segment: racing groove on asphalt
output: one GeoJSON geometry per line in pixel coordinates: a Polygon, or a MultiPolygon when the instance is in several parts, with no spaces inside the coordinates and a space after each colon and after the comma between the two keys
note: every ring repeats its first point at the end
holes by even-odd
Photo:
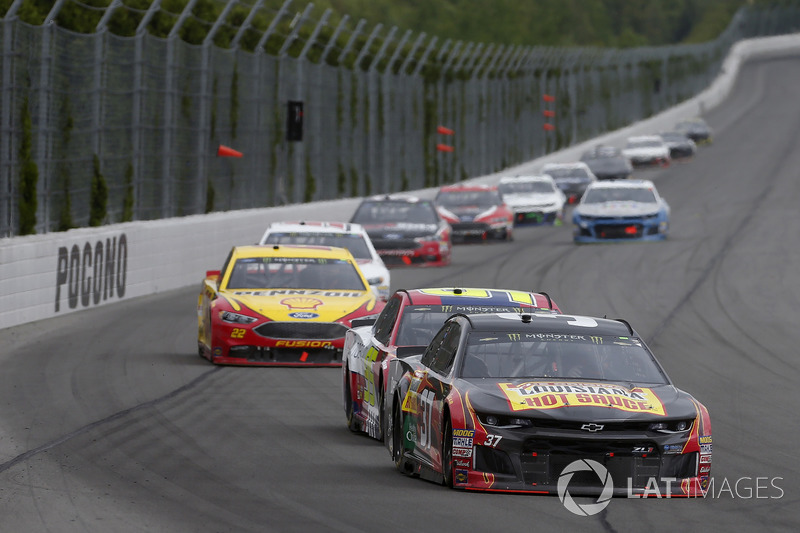
{"type": "MultiPolygon", "coordinates": [[[[795,454],[799,332],[794,319],[800,306],[800,290],[796,281],[800,256],[797,224],[800,106],[796,98],[800,63],[777,58],[746,66],[730,100],[705,116],[716,131],[713,146],[703,147],[694,161],[639,175],[653,179],[672,207],[672,234],[665,243],[574,246],[570,227],[516,229],[514,243],[457,246],[451,268],[393,271],[393,288],[444,285],[512,287],[547,291],[565,311],[627,318],[647,340],[676,384],[708,405],[714,430],[714,492],[704,500],[613,500],[601,516],[579,517],[567,512],[556,497],[461,493],[396,474],[386,450],[377,442],[347,432],[341,405],[341,375],[337,369],[270,369],[214,368],[195,354],[197,280],[192,287],[1,331],[3,372],[0,376],[0,531],[282,531],[521,530],[622,531],[636,529],[670,531],[689,523],[711,530],[797,530],[800,477],[795,454]]],[[[209,258],[210,269],[224,258],[209,258]]]]}

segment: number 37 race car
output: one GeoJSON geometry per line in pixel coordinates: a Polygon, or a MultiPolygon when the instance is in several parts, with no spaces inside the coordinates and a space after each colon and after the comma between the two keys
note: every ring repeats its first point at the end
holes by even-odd
{"type": "Polygon", "coordinates": [[[399,471],[462,489],[488,491],[557,493],[560,477],[568,474],[570,494],[699,496],[709,483],[712,449],[711,425],[707,409],[689,394],[675,387],[636,332],[624,321],[571,315],[502,313],[475,315],[455,314],[444,323],[423,354],[391,361],[387,432],[385,442],[399,471]],[[602,480],[596,470],[574,468],[575,461],[593,461],[608,474],[602,480]]]}

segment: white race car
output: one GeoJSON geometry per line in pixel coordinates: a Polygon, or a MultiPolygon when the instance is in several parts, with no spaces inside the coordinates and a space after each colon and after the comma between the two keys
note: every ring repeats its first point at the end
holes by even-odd
{"type": "Polygon", "coordinates": [[[348,249],[356,260],[358,265],[371,287],[376,296],[383,301],[388,300],[390,293],[390,275],[389,271],[375,249],[365,229],[359,224],[340,222],[305,221],[283,222],[270,224],[258,244],[293,244],[334,246],[348,249]]]}
{"type": "Polygon", "coordinates": [[[622,150],[622,154],[629,159],[634,167],[661,166],[668,166],[671,162],[670,149],[662,137],[658,135],[643,135],[639,136],[628,137],[625,148],[622,150]]]}
{"type": "Polygon", "coordinates": [[[531,224],[550,224],[561,225],[563,218],[563,208],[567,198],[549,174],[508,177],[501,178],[498,184],[498,190],[507,206],[514,212],[514,225],[531,224]]]}

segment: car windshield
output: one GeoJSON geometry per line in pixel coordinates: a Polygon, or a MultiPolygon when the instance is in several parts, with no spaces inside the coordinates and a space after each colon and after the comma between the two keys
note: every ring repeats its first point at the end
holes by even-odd
{"type": "MultiPolygon", "coordinates": [[[[447,318],[456,313],[522,313],[522,308],[507,306],[454,305],[413,305],[404,307],[395,342],[395,346],[413,346],[428,345],[447,318]]],[[[533,312],[533,308],[527,307],[524,312],[533,312]]]]}
{"type": "Polygon", "coordinates": [[[323,232],[319,233],[305,232],[277,232],[269,234],[263,244],[284,244],[317,245],[347,248],[356,259],[372,259],[371,253],[363,235],[348,233],[333,233],[323,232]]]}
{"type": "Polygon", "coordinates": [[[620,157],[620,151],[613,147],[606,146],[602,146],[586,152],[582,155],[581,160],[584,161],[596,159],[611,158],[620,157]]]}
{"type": "Polygon", "coordinates": [[[581,202],[583,204],[595,204],[620,201],[627,202],[656,203],[657,201],[654,193],[651,189],[645,188],[620,187],[618,188],[594,188],[587,191],[581,202]]]}
{"type": "Polygon", "coordinates": [[[271,257],[263,258],[239,258],[232,267],[226,288],[230,290],[253,289],[310,289],[367,291],[366,287],[354,264],[349,261],[337,259],[315,258],[271,257]]]}
{"type": "Polygon", "coordinates": [[[448,208],[475,207],[487,208],[501,204],[498,194],[494,191],[488,190],[463,190],[461,191],[440,191],[435,199],[438,204],[448,208]]]}
{"type": "Polygon", "coordinates": [[[429,201],[410,202],[406,201],[364,201],[358,208],[351,221],[360,224],[373,224],[399,222],[403,222],[423,224],[438,224],[439,219],[434,207],[429,201]]]}
{"type": "Polygon", "coordinates": [[[516,181],[512,182],[499,183],[498,189],[501,194],[508,194],[551,193],[555,192],[553,184],[545,181],[516,181]]]}
{"type": "Polygon", "coordinates": [[[463,358],[461,378],[501,378],[546,379],[550,378],[610,381],[633,383],[666,384],[668,380],[652,356],[639,339],[628,337],[578,335],[539,333],[499,333],[483,331],[474,331],[469,334],[463,358]]]}
{"type": "Polygon", "coordinates": [[[668,133],[664,133],[660,136],[666,141],[674,141],[687,142],[688,138],[685,134],[678,132],[672,132],[668,133]]]}
{"type": "Polygon", "coordinates": [[[542,171],[557,180],[567,178],[581,178],[585,179],[589,177],[585,169],[581,168],[554,168],[542,171]]]}

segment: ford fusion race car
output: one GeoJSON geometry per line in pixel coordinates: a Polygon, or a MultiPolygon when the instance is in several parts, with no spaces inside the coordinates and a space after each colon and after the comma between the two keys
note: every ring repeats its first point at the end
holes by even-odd
{"type": "Polygon", "coordinates": [[[712,454],[711,424],[707,409],[691,395],[675,387],[643,341],[626,321],[567,315],[503,313],[475,315],[457,314],[448,319],[422,355],[393,360],[390,366],[385,443],[399,471],[446,484],[456,489],[556,494],[565,480],[570,494],[700,496],[709,485],[712,454]],[[591,461],[597,465],[593,470],[574,467],[591,461]]]}
{"type": "Polygon", "coordinates": [[[630,161],[634,167],[670,166],[671,161],[670,149],[664,139],[657,135],[641,135],[629,137],[622,152],[630,161]]]}
{"type": "Polygon", "coordinates": [[[270,366],[340,366],[345,334],[353,319],[380,313],[384,304],[374,295],[350,252],[342,248],[317,246],[271,245],[233,247],[221,270],[207,272],[198,299],[198,349],[201,356],[216,364],[270,366]]]}
{"type": "Polygon", "coordinates": [[[351,222],[362,225],[367,231],[373,244],[386,266],[445,266],[450,264],[452,251],[451,228],[441,216],[431,201],[403,195],[387,195],[373,197],[363,200],[351,218],[351,222]]]}
{"type": "Polygon", "coordinates": [[[563,208],[567,198],[549,174],[538,175],[507,177],[501,178],[498,184],[498,190],[507,206],[513,211],[515,225],[534,224],[560,225],[563,220],[563,208]]]}
{"type": "Polygon", "coordinates": [[[669,228],[670,207],[658,193],[653,183],[648,180],[628,180],[624,181],[598,181],[591,185],[573,211],[574,241],[580,243],[640,240],[649,241],[666,239],[669,228]]]}
{"type": "Polygon", "coordinates": [[[495,186],[458,184],[441,187],[436,195],[435,202],[441,215],[452,227],[454,241],[495,239],[496,240],[513,240],[514,214],[504,201],[495,186]]]}
{"type": "Polygon", "coordinates": [[[351,252],[371,287],[378,297],[384,301],[388,300],[390,287],[390,274],[384,263],[375,249],[365,229],[359,224],[336,222],[301,221],[297,222],[280,222],[270,224],[258,244],[291,244],[320,245],[346,248],[351,252]]]}
{"type": "Polygon", "coordinates": [[[387,374],[389,362],[396,357],[402,358],[415,353],[421,353],[447,318],[454,313],[466,312],[474,313],[517,312],[560,312],[559,308],[546,293],[535,293],[520,291],[476,288],[427,288],[410,290],[399,290],[394,293],[374,324],[361,326],[354,325],[346,334],[344,349],[343,380],[344,404],[348,427],[354,431],[362,431],[377,439],[383,439],[384,407],[385,390],[388,385],[387,374]]]}

